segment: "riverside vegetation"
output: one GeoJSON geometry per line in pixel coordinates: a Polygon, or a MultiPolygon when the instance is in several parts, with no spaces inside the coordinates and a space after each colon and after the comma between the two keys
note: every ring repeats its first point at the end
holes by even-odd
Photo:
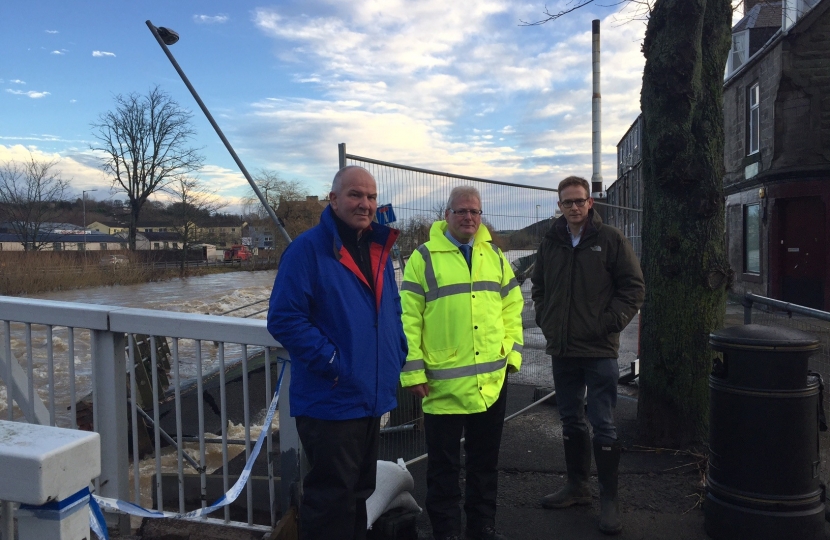
{"type": "Polygon", "coordinates": [[[184,268],[184,272],[174,263],[160,263],[149,260],[142,254],[121,251],[116,252],[120,260],[116,262],[105,262],[112,256],[112,252],[63,253],[57,252],[3,252],[0,256],[0,295],[25,295],[57,290],[62,290],[112,285],[124,285],[165,280],[177,277],[185,277],[244,270],[262,270],[276,267],[274,257],[253,259],[250,264],[231,264],[189,265],[184,268]]]}

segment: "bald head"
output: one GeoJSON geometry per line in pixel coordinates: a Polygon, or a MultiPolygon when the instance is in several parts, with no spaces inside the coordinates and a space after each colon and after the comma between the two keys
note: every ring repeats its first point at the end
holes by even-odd
{"type": "Polygon", "coordinates": [[[360,231],[368,227],[374,219],[377,207],[377,187],[374,177],[365,169],[358,166],[347,166],[337,172],[333,180],[330,195],[330,205],[336,216],[354,230],[360,231]]]}

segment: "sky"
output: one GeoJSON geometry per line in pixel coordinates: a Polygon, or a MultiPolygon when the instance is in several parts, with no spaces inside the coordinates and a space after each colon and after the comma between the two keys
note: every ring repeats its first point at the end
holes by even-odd
{"type": "Polygon", "coordinates": [[[417,167],[522,184],[552,187],[569,174],[591,178],[591,20],[602,20],[602,174],[606,188],[616,177],[616,144],[637,117],[644,59],[639,49],[646,25],[619,12],[618,0],[599,0],[554,22],[532,27],[519,25],[568,6],[571,0],[281,0],[272,3],[169,0],[122,1],[10,0],[0,4],[0,163],[16,160],[58,160],[57,168],[70,183],[73,197],[88,189],[92,199],[124,199],[100,169],[91,124],[115,106],[115,95],[144,94],[157,85],[191,113],[196,136],[192,142],[206,156],[200,179],[232,203],[226,210],[239,211],[237,201],[248,193],[247,183],[144,22],[172,28],[182,37],[171,51],[249,171],[276,170],[283,179],[301,181],[312,194],[326,195],[338,163],[337,143],[346,143],[348,153],[417,167]]]}

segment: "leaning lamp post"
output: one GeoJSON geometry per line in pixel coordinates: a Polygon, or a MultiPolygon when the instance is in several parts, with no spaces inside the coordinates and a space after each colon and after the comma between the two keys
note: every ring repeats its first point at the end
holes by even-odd
{"type": "Polygon", "coordinates": [[[178,33],[168,28],[155,26],[147,19],[146,24],[154,36],[171,63],[192,95],[243,174],[258,198],[264,206],[269,216],[274,223],[286,242],[290,243],[291,239],[287,232],[240,159],[209,111],[170,51],[167,45],[172,45],[179,41],[178,33]]]}

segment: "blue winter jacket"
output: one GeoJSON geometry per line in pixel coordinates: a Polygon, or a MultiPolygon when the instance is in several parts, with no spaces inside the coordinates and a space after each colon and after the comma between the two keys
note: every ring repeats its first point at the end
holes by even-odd
{"type": "Polygon", "coordinates": [[[340,239],[331,208],[327,207],[322,214],[320,224],[300,235],[289,245],[282,257],[271,296],[267,324],[268,330],[287,350],[291,358],[290,416],[306,416],[327,420],[341,420],[378,416],[396,407],[396,389],[407,352],[407,345],[401,322],[401,303],[389,254],[399,231],[376,223],[372,223],[371,265],[375,279],[375,293],[369,286],[363,274],[340,239]]]}

